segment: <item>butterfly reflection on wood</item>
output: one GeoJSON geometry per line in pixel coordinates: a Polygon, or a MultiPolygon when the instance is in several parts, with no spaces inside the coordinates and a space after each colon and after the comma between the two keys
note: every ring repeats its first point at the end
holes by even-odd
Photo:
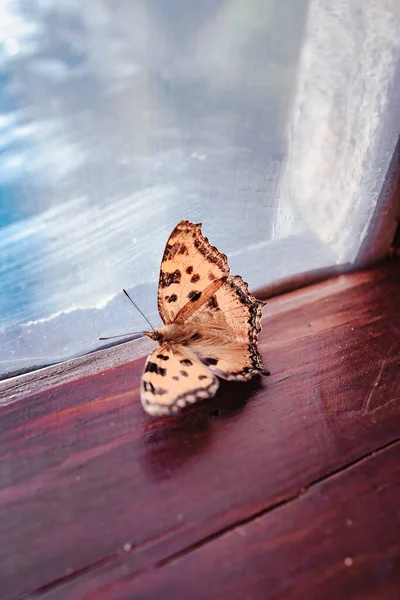
{"type": "Polygon", "coordinates": [[[188,221],[181,221],[175,228],[169,238],[162,259],[158,291],[158,310],[164,325],[158,329],[143,332],[149,337],[160,344],[147,359],[141,383],[141,400],[145,411],[152,415],[175,414],[188,405],[215,395],[219,384],[216,376],[229,380],[245,381],[257,374],[269,375],[257,350],[257,340],[261,325],[262,311],[264,304],[249,293],[247,284],[238,276],[230,276],[227,257],[210,244],[201,231],[201,224],[194,224],[188,221]]]}

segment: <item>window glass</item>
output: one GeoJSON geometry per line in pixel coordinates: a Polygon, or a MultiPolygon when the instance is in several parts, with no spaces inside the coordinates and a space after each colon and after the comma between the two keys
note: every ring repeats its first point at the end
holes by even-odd
{"type": "Polygon", "coordinates": [[[321,2],[301,0],[84,0],[7,0],[0,5],[0,373],[8,373],[65,359],[100,347],[96,337],[144,328],[145,322],[118,290],[126,286],[149,319],[159,323],[156,307],[157,280],[161,255],[169,233],[181,218],[203,223],[203,232],[229,257],[232,271],[243,276],[253,289],[321,268],[353,263],[366,237],[391,160],[400,130],[398,65],[400,38],[400,3],[363,0],[321,2]]]}

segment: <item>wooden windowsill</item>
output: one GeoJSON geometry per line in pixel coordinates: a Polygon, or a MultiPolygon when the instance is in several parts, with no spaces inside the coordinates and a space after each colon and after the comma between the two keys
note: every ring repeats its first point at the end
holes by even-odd
{"type": "Polygon", "coordinates": [[[400,300],[400,261],[396,259],[371,270],[349,274],[271,299],[265,310],[259,347],[272,376],[246,384],[222,383],[217,397],[176,418],[155,419],[144,414],[137,392],[145,358],[134,358],[146,348],[133,342],[0,383],[0,539],[0,586],[3,600],[28,596],[41,599],[122,598],[386,598],[397,598],[399,582],[398,501],[400,494],[400,300]]]}

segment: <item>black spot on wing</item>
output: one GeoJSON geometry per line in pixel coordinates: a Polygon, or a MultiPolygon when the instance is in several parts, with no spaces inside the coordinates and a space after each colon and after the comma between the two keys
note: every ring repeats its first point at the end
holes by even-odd
{"type": "Polygon", "coordinates": [[[200,275],[197,273],[193,275],[190,280],[191,283],[197,283],[200,279],[200,275]]]}
{"type": "Polygon", "coordinates": [[[178,381],[179,379],[179,377],[175,376],[174,376],[171,378],[175,381],[178,381]]]}
{"type": "Polygon", "coordinates": [[[166,369],[161,367],[155,363],[150,361],[146,364],[145,372],[149,372],[159,374],[157,375],[165,376],[166,374],[166,369]]]}
{"type": "Polygon", "coordinates": [[[193,364],[191,360],[187,359],[183,359],[179,361],[183,366],[188,367],[193,365],[191,364],[193,364]]]}
{"type": "Polygon", "coordinates": [[[158,354],[157,357],[159,359],[165,361],[169,360],[169,356],[161,354],[158,354]]]}
{"type": "Polygon", "coordinates": [[[188,266],[190,267],[187,267],[186,272],[188,275],[189,273],[189,275],[193,273],[193,266],[188,266]]]}
{"type": "Polygon", "coordinates": [[[211,297],[207,304],[208,307],[215,310],[219,309],[219,306],[215,295],[211,297]]]}
{"type": "Polygon", "coordinates": [[[167,287],[174,283],[178,283],[179,284],[181,280],[181,273],[178,269],[171,273],[161,271],[160,278],[160,287],[163,288],[167,287]]]}
{"type": "Polygon", "coordinates": [[[207,365],[216,365],[218,362],[218,360],[214,358],[210,357],[203,359],[203,363],[207,365]]]}
{"type": "Polygon", "coordinates": [[[187,371],[183,370],[181,370],[180,369],[179,374],[184,377],[188,377],[188,375],[187,371]]]}
{"type": "Polygon", "coordinates": [[[205,375],[200,375],[199,374],[198,379],[201,380],[207,379],[207,376],[205,375]]]}
{"type": "Polygon", "coordinates": [[[201,296],[202,294],[202,292],[196,290],[192,290],[188,295],[189,300],[190,300],[193,302],[197,301],[201,296]]]}
{"type": "Polygon", "coordinates": [[[178,298],[179,297],[175,294],[173,294],[167,297],[166,298],[169,303],[176,302],[178,298]]]}

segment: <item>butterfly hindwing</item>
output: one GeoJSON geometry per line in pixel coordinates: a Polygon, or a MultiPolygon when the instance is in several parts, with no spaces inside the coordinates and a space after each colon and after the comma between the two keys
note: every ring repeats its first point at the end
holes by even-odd
{"type": "Polygon", "coordinates": [[[212,372],[197,356],[186,349],[176,345],[165,344],[155,348],[146,361],[141,384],[141,400],[144,408],[150,415],[159,415],[176,414],[179,410],[188,405],[215,395],[219,385],[218,380],[212,372]]]}
{"type": "MultiPolygon", "coordinates": [[[[205,290],[212,291],[220,286],[229,274],[229,268],[226,256],[218,251],[201,232],[201,224],[194,224],[187,221],[181,221],[175,228],[169,237],[162,260],[160,272],[158,295],[158,309],[164,324],[172,323],[176,318],[180,310],[187,304],[193,311],[200,302],[205,290]]],[[[185,314],[190,314],[190,310],[186,309],[185,314]]]]}
{"type": "Polygon", "coordinates": [[[264,303],[258,300],[248,291],[248,286],[240,276],[229,276],[213,296],[196,311],[187,322],[186,327],[197,329],[202,332],[200,338],[192,342],[191,349],[220,377],[232,380],[247,380],[259,373],[266,375],[269,374],[265,368],[257,348],[258,335],[261,328],[261,319],[264,303]]]}

